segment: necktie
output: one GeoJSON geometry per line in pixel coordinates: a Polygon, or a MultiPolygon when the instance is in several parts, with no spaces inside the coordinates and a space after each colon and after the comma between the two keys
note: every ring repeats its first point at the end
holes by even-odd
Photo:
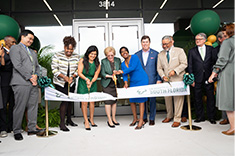
{"type": "Polygon", "coordinates": [[[33,62],[33,58],[31,54],[31,52],[30,52],[28,47],[26,47],[28,53],[31,60],[33,64],[33,74],[35,74],[35,67],[33,62]]]}
{"type": "Polygon", "coordinates": [[[205,55],[202,47],[200,48],[200,52],[203,62],[204,60],[205,55]]]}
{"type": "Polygon", "coordinates": [[[166,54],[167,58],[168,64],[170,59],[169,51],[167,51],[167,56],[166,54]]]}

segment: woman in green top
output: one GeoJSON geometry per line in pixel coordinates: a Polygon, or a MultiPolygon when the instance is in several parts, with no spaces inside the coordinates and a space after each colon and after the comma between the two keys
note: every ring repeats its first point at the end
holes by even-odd
{"type": "MultiPolygon", "coordinates": [[[[79,78],[78,83],[78,88],[77,93],[82,94],[90,93],[92,92],[96,92],[97,90],[97,85],[96,81],[100,72],[101,69],[99,60],[98,59],[98,50],[96,46],[90,46],[87,50],[83,58],[81,59],[80,60],[78,66],[78,74],[79,78]],[[88,91],[89,89],[89,93],[88,91]]],[[[90,119],[88,119],[87,114],[87,108],[88,102],[81,102],[81,107],[85,122],[84,122],[86,131],[87,130],[91,130],[89,124],[90,121],[92,127],[97,127],[97,126],[94,122],[93,118],[94,114],[94,102],[90,102],[89,108],[90,112],[90,119]]]]}

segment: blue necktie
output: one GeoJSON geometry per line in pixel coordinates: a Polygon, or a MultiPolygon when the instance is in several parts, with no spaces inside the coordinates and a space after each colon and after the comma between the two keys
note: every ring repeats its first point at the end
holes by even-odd
{"type": "Polygon", "coordinates": [[[167,51],[167,58],[168,64],[170,59],[169,51],[167,51]]]}

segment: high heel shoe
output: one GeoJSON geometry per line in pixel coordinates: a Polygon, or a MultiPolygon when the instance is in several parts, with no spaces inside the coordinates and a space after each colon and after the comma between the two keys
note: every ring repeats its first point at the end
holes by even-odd
{"type": "Polygon", "coordinates": [[[64,125],[62,126],[63,125],[59,125],[60,129],[61,130],[65,132],[71,131],[64,125]]]}
{"type": "Polygon", "coordinates": [[[135,130],[139,130],[145,127],[143,126],[145,125],[139,126],[137,125],[135,128],[135,130]]]}
{"type": "MultiPolygon", "coordinates": [[[[87,128],[85,127],[85,131],[86,130],[90,131],[92,129],[89,127],[87,128]]],[[[85,125],[85,123],[84,121],[84,127],[85,125]]]]}
{"type": "Polygon", "coordinates": [[[89,123],[91,123],[91,126],[94,127],[98,127],[98,125],[94,124],[92,125],[91,121],[89,120],[91,119],[88,119],[89,123]]]}
{"type": "Polygon", "coordinates": [[[108,126],[111,128],[115,128],[115,125],[110,125],[108,121],[107,122],[108,126]]]}
{"type": "Polygon", "coordinates": [[[119,126],[120,124],[120,123],[112,121],[114,125],[119,126]]]}
{"type": "Polygon", "coordinates": [[[74,127],[79,125],[76,124],[72,121],[70,121],[66,120],[66,124],[67,126],[70,125],[74,127]]]}
{"type": "Polygon", "coordinates": [[[133,122],[128,126],[135,126],[137,122],[137,121],[133,122]]]}

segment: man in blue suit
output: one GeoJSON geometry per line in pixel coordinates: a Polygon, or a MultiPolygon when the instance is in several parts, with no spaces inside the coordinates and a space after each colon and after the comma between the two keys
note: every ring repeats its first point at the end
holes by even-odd
{"type": "MultiPolygon", "coordinates": [[[[136,54],[139,58],[143,68],[147,74],[148,75],[149,83],[150,84],[152,84],[161,83],[161,79],[157,71],[157,64],[158,56],[158,52],[150,48],[150,37],[145,35],[141,38],[141,42],[142,48],[140,51],[136,52],[136,54]]],[[[150,112],[149,121],[150,119],[149,125],[153,125],[155,124],[156,106],[156,97],[153,97],[148,99],[150,106],[150,112]]],[[[145,103],[144,122],[146,123],[148,122],[147,117],[147,110],[146,103],[145,103]]]]}

